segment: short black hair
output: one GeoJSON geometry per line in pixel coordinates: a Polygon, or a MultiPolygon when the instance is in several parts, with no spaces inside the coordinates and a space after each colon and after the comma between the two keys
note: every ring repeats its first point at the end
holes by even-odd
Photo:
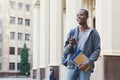
{"type": "Polygon", "coordinates": [[[54,69],[52,68],[50,68],[50,71],[54,71],[54,69]]]}
{"type": "Polygon", "coordinates": [[[84,9],[79,9],[82,10],[83,10],[86,15],[89,16],[89,14],[88,10],[84,9]]]}

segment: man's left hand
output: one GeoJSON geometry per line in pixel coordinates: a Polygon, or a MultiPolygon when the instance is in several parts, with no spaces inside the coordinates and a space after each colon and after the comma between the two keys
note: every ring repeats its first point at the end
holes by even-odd
{"type": "Polygon", "coordinates": [[[85,63],[78,65],[79,67],[82,71],[86,71],[86,69],[87,69],[89,65],[85,63]]]}

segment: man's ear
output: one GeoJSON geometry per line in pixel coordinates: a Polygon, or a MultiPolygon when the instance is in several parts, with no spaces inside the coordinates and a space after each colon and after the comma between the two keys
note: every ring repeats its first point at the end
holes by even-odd
{"type": "Polygon", "coordinates": [[[87,18],[89,18],[89,15],[87,15],[87,18]]]}
{"type": "Polygon", "coordinates": [[[88,14],[87,17],[86,15],[87,19],[89,18],[88,14]]]}

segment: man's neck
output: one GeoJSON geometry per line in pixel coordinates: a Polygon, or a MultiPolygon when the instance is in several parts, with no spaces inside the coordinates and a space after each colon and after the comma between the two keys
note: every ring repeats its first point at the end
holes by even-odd
{"type": "Polygon", "coordinates": [[[85,31],[89,29],[88,25],[80,25],[80,29],[81,31],[85,31]]]}

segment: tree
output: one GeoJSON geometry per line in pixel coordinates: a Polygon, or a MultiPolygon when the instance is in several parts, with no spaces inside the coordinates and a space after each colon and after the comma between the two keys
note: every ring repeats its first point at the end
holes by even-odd
{"type": "Polygon", "coordinates": [[[30,73],[30,64],[28,62],[28,48],[27,48],[25,43],[24,42],[24,46],[20,51],[20,59],[21,57],[20,64],[20,70],[21,74],[26,75],[30,73]]]}

